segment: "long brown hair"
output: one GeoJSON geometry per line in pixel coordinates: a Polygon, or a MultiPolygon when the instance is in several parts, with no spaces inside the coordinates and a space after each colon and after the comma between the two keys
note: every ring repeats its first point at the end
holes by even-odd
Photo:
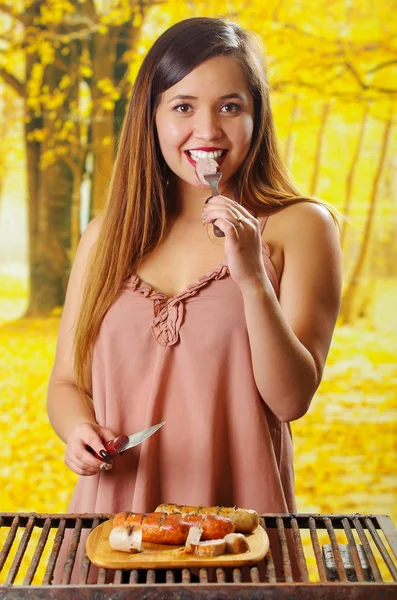
{"type": "Polygon", "coordinates": [[[181,80],[202,62],[216,56],[231,56],[239,62],[243,69],[254,101],[254,127],[250,151],[245,161],[233,178],[239,201],[256,215],[268,213],[289,203],[305,199],[329,206],[320,201],[301,196],[291,181],[280,159],[271,109],[263,52],[257,38],[236,24],[215,18],[191,18],[177,23],[162,34],[151,48],[144,59],[134,85],[122,129],[100,233],[92,254],[79,317],[76,328],[74,353],[76,378],[79,389],[91,395],[90,372],[93,348],[105,315],[120,293],[127,277],[138,267],[144,256],[162,242],[166,229],[167,218],[171,210],[167,195],[166,183],[170,172],[160,152],[155,125],[156,108],[161,94],[181,80]]]}

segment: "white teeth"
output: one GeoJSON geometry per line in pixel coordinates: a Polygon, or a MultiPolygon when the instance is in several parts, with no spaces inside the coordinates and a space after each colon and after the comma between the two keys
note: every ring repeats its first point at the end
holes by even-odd
{"type": "Polygon", "coordinates": [[[206,158],[210,158],[214,159],[219,158],[222,156],[225,151],[224,150],[214,151],[208,152],[204,151],[188,150],[189,154],[193,159],[206,158]]]}

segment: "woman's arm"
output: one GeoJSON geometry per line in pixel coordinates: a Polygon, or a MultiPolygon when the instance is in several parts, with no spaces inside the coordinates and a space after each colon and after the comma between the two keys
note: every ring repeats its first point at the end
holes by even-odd
{"type": "Polygon", "coordinates": [[[277,229],[277,238],[283,245],[284,265],[280,283],[279,301],[267,277],[253,280],[240,287],[243,296],[255,381],[262,398],[277,417],[282,421],[294,421],[305,414],[321,379],[340,305],[342,270],[340,245],[336,226],[329,212],[324,208],[314,204],[300,203],[283,210],[271,217],[273,229],[277,229]]]}
{"type": "Polygon", "coordinates": [[[77,388],[74,370],[74,353],[73,349],[75,330],[81,304],[85,278],[91,252],[99,234],[101,222],[101,217],[96,217],[88,226],[81,238],[69,279],[65,302],[59,329],[56,353],[48,388],[47,401],[47,410],[50,422],[58,436],[66,443],[65,462],[72,470],[81,475],[94,474],[100,467],[101,461],[97,459],[84,448],[88,443],[97,453],[104,448],[103,442],[116,437],[115,433],[99,426],[96,422],[92,400],[87,396],[83,396],[77,388]]]}

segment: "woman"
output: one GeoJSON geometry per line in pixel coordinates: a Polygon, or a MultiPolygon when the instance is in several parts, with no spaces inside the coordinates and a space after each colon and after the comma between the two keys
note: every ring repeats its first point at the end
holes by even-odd
{"type": "Polygon", "coordinates": [[[289,422],[304,416],[320,382],[339,308],[341,283],[341,259],[335,218],[325,204],[302,197],[288,179],[278,154],[263,58],[254,38],[237,25],[219,19],[195,18],[176,23],[157,40],[144,60],[136,80],[125,119],[104,214],[92,220],[82,237],[71,273],[48,395],[48,413],[55,431],[66,443],[65,462],[80,478],[68,511],[105,513],[125,510],[152,511],[160,503],[236,505],[269,513],[295,512],[292,443],[289,422]],[[146,442],[116,458],[111,471],[101,471],[102,462],[86,449],[89,445],[98,455],[107,440],[145,428],[163,420],[167,423],[146,442]],[[211,189],[199,182],[194,166],[198,158],[211,157],[218,161],[222,172],[221,194],[205,204],[211,189]],[[223,239],[210,236],[213,222],[224,234],[223,239]]]}

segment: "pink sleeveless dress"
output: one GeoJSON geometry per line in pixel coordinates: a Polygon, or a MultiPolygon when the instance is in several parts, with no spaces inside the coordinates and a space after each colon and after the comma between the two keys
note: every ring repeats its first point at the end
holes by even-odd
{"type": "MultiPolygon", "coordinates": [[[[166,424],[148,440],[117,458],[111,471],[79,479],[68,510],[72,513],[115,513],[121,511],[150,512],[162,503],[238,506],[257,510],[262,513],[295,513],[292,437],[289,423],[281,423],[261,398],[255,384],[241,292],[230,276],[226,265],[221,263],[171,299],[132,275],[105,317],[94,349],[92,370],[94,403],[97,422],[121,435],[133,433],[164,420],[166,424]]],[[[278,295],[278,282],[268,246],[263,241],[263,259],[267,274],[278,295]]],[[[262,231],[266,221],[266,216],[262,221],[262,231]]]]}

